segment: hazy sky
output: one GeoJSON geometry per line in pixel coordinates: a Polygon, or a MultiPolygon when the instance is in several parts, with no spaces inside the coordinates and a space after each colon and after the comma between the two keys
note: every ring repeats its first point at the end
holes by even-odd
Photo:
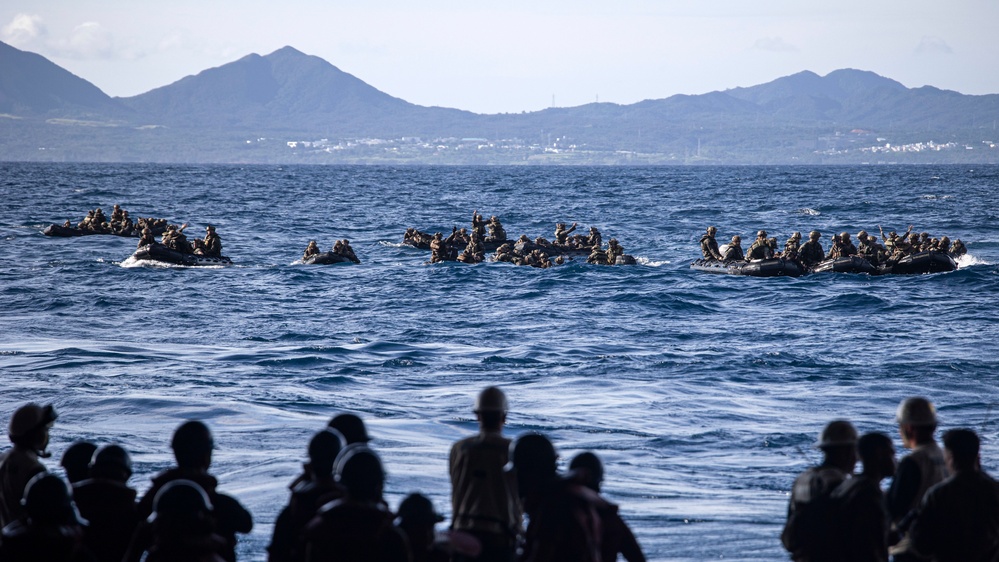
{"type": "Polygon", "coordinates": [[[323,59],[383,91],[413,103],[458,108],[483,113],[532,111],[552,106],[575,106],[599,100],[621,104],[758,84],[807,69],[823,75],[840,68],[867,69],[912,87],[931,85],[968,94],[999,93],[999,0],[838,0],[832,3],[807,0],[507,0],[496,4],[466,0],[375,0],[345,2],[338,0],[184,0],[3,0],[0,4],[0,41],[43,55],[114,96],[132,96],[253,53],[265,55],[287,45],[323,59]]]}

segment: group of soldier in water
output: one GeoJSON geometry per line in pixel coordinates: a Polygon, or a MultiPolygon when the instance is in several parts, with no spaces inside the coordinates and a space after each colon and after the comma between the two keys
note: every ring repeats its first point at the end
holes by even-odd
{"type": "MultiPolygon", "coordinates": [[[[509,409],[505,392],[491,385],[480,392],[472,407],[478,431],[453,443],[448,456],[452,520],[447,532],[434,529],[443,519],[427,496],[411,492],[392,510],[384,496],[386,473],[361,417],[348,413],[338,414],[311,435],[307,448],[308,460],[288,487],[288,502],[275,519],[267,554],[268,562],[378,561],[383,562],[614,562],[621,553],[628,562],[646,562],[641,547],[616,506],[600,494],[605,468],[597,455],[585,450],[574,457],[564,475],[557,470],[558,455],[552,442],[541,433],[525,432],[514,440],[503,434],[509,409]]],[[[48,472],[42,460],[49,457],[49,433],[58,417],[53,407],[30,402],[18,408],[10,418],[8,435],[13,445],[0,456],[0,562],[237,562],[237,536],[253,530],[253,515],[234,497],[222,492],[211,468],[216,441],[206,423],[188,420],[177,426],[170,443],[176,465],[154,475],[146,492],[141,495],[129,485],[133,466],[129,452],[119,445],[77,441],[68,447],[60,460],[67,479],[48,472]]]]}
{"type": "MultiPolygon", "coordinates": [[[[180,226],[169,224],[166,219],[150,218],[139,218],[134,224],[129,218],[128,211],[115,204],[109,221],[100,207],[87,212],[87,216],[77,225],[78,229],[98,233],[132,237],[137,231],[139,235],[138,247],[156,244],[156,232],[162,232],[160,243],[170,249],[180,253],[216,257],[222,257],[222,242],[214,226],[208,224],[204,238],[199,238],[189,241],[183,231],[187,228],[187,224],[180,226]]],[[[63,226],[68,229],[73,227],[68,219],[63,226]]]]}
{"type": "MultiPolygon", "coordinates": [[[[189,242],[183,231],[189,225],[185,224],[179,227],[170,223],[161,236],[161,244],[172,250],[185,254],[200,255],[210,257],[221,257],[222,246],[220,237],[216,232],[215,227],[211,225],[206,225],[206,235],[200,239],[196,238],[189,242]]],[[[138,244],[140,248],[144,246],[157,243],[151,229],[145,228],[138,244]]]]}
{"type": "MultiPolygon", "coordinates": [[[[356,264],[361,263],[347,239],[343,239],[336,241],[330,251],[330,253],[341,256],[356,264]]],[[[322,253],[319,248],[316,240],[311,240],[303,254],[302,261],[304,261],[311,257],[322,253]]]]}
{"type": "Polygon", "coordinates": [[[465,263],[479,263],[485,261],[487,245],[496,247],[493,261],[510,263],[541,268],[546,268],[565,263],[567,252],[589,251],[586,261],[591,264],[614,265],[618,257],[625,254],[624,249],[616,239],[610,239],[607,250],[602,249],[602,237],[597,227],[591,227],[588,235],[571,234],[577,229],[577,222],[567,227],[566,223],[557,223],[553,242],[541,237],[532,240],[524,234],[516,240],[509,240],[501,222],[495,215],[486,220],[475,210],[472,215],[471,229],[453,227],[451,234],[445,238],[440,231],[431,236],[410,227],[404,234],[404,242],[419,247],[428,246],[432,253],[430,263],[457,261],[465,263]],[[464,248],[460,253],[458,247],[464,248]]]}
{"type": "Polygon", "coordinates": [[[863,229],[855,236],[861,245],[855,246],[848,231],[832,235],[830,251],[824,252],[820,242],[821,234],[814,230],[810,232],[808,240],[802,244],[801,232],[794,232],[785,243],[783,251],[778,250],[776,238],[768,237],[767,232],[761,229],[748,251],[743,253],[740,235],[733,236],[722,252],[715,238],[717,227],[709,226],[700,240],[700,246],[704,260],[731,261],[747,261],[780,258],[797,261],[808,269],[823,261],[843,257],[860,256],[876,267],[895,263],[904,257],[927,251],[945,252],[956,258],[968,252],[964,244],[959,238],[952,242],[946,235],[939,238],[931,237],[928,232],[915,233],[912,226],[900,237],[894,229],[886,236],[879,225],[879,231],[886,244],[879,243],[877,236],[870,235],[863,229]]]}
{"type": "MultiPolygon", "coordinates": [[[[132,236],[136,232],[140,232],[145,228],[149,228],[154,231],[161,231],[168,225],[165,219],[139,217],[133,224],[127,210],[123,210],[120,205],[115,204],[109,221],[100,207],[89,211],[84,219],[77,223],[75,228],[86,231],[107,234],[113,234],[123,236],[132,236]]],[[[63,224],[63,228],[74,228],[69,219],[63,224]]]]}
{"type": "MultiPolygon", "coordinates": [[[[499,218],[494,215],[487,220],[476,210],[472,212],[471,229],[455,227],[447,238],[438,232],[432,236],[410,227],[404,234],[405,243],[431,249],[430,263],[453,261],[474,264],[487,260],[487,247],[496,249],[492,261],[543,268],[564,264],[573,255],[586,254],[586,263],[600,265],[612,265],[623,263],[621,257],[630,258],[616,238],[611,238],[604,250],[601,232],[595,227],[590,227],[588,234],[574,234],[578,224],[557,223],[552,242],[540,236],[532,240],[524,234],[515,240],[509,239],[499,218]]],[[[133,236],[138,233],[140,238],[138,248],[159,243],[175,252],[212,257],[222,257],[222,242],[213,225],[207,225],[204,238],[189,240],[184,232],[188,225],[177,226],[164,219],[140,218],[134,223],[129,219],[128,212],[116,204],[109,221],[100,207],[91,211],[75,228],[97,233],[133,236]],[[162,231],[161,239],[158,243],[155,235],[162,231]]],[[[355,263],[361,263],[347,239],[337,241],[329,252],[342,256],[355,263]]],[[[316,241],[312,239],[303,254],[302,261],[321,253],[316,241]]],[[[63,227],[74,228],[68,219],[63,227]]]]}
{"type": "Polygon", "coordinates": [[[943,449],[938,445],[934,436],[938,423],[935,407],[924,397],[911,397],[901,401],[895,416],[903,446],[912,451],[896,463],[893,442],[886,433],[870,432],[861,436],[848,420],[832,420],[821,432],[817,445],[824,455],[822,463],[803,472],[794,482],[781,541],[795,562],[887,562],[890,556],[894,562],[962,562],[999,560],[999,484],[981,469],[980,440],[975,431],[966,428],[952,429],[943,434],[943,449]],[[892,478],[886,493],[882,491],[881,480],[892,478]],[[853,474],[858,457],[863,468],[859,474],[853,474]]]}

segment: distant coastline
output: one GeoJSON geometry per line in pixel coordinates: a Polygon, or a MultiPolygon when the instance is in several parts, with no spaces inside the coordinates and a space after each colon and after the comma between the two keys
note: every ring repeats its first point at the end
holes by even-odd
{"type": "Polygon", "coordinates": [[[927,87],[910,89],[895,81],[867,71],[844,69],[822,76],[806,71],[755,86],[697,95],[679,95],[627,105],[599,103],[516,114],[483,115],[455,109],[417,106],[378,90],[324,60],[287,47],[265,56],[254,54],[131,98],[111,98],[93,85],[40,56],[0,43],[0,61],[6,70],[0,80],[0,161],[96,162],[513,165],[934,164],[958,163],[999,164],[999,94],[973,96],[927,87]]]}

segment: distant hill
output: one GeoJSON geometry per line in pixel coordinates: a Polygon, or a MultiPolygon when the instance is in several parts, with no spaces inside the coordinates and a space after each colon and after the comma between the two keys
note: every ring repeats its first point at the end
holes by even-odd
{"type": "Polygon", "coordinates": [[[72,74],[38,54],[22,51],[0,41],[0,108],[0,112],[14,115],[60,117],[110,117],[120,115],[122,107],[93,84],[72,74]]]}
{"type": "Polygon", "coordinates": [[[291,47],[285,47],[266,56],[252,54],[220,67],[209,69],[171,84],[131,98],[122,98],[121,102],[153,124],[186,127],[209,127],[217,129],[245,129],[355,136],[376,135],[415,136],[476,119],[473,113],[450,109],[420,107],[384,93],[317,57],[304,54],[291,47]]]}
{"type": "Polygon", "coordinates": [[[877,161],[999,163],[999,95],[971,96],[930,87],[912,89],[869,71],[842,69],[823,76],[806,71],[758,85],[696,95],[678,95],[626,105],[599,103],[516,114],[481,115],[455,109],[419,106],[385,93],[325,61],[288,46],[265,56],[253,54],[131,98],[110,98],[93,85],[39,56],[0,44],[0,160],[107,161],[514,164],[519,163],[637,164],[714,163],[813,163],[877,161]]]}

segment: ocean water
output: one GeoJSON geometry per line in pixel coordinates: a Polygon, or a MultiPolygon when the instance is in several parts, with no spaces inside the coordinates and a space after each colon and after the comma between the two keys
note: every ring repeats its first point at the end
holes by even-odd
{"type": "Polygon", "coordinates": [[[239,544],[241,560],[263,560],[275,517],[304,458],[307,441],[336,412],[351,411],[365,418],[388,471],[387,496],[392,507],[410,491],[424,491],[448,515],[447,457],[450,443],[475,431],[472,399],[487,384],[503,386],[511,403],[508,432],[541,431],[555,442],[564,464],[582,449],[598,452],[606,464],[605,495],[617,502],[651,560],[786,560],[779,538],[793,476],[820,457],[812,445],[821,427],[832,418],[849,417],[861,431],[886,431],[898,440],[892,417],[900,399],[925,394],[937,403],[943,428],[965,426],[981,431],[985,468],[999,470],[999,361],[995,352],[999,331],[999,168],[966,166],[579,168],[517,167],[326,167],[8,164],[0,164],[0,424],[24,401],[54,402],[61,415],[52,432],[50,469],[72,440],[119,441],[136,460],[132,484],[144,492],[152,474],[170,465],[169,435],[185,419],[203,419],[214,430],[217,446],[213,468],[223,490],[239,498],[255,515],[256,529],[239,544]],[[688,269],[707,225],[717,225],[720,240],[765,229],[782,242],[793,230],[847,231],[914,228],[965,240],[970,253],[956,272],[921,276],[820,275],[767,279],[709,275],[688,269]],[[500,216],[508,234],[551,237],[556,221],[597,227],[639,258],[639,266],[599,267],[576,262],[544,271],[498,263],[425,265],[428,254],[399,244],[407,226],[433,232],[468,225],[473,209],[500,216]],[[135,215],[189,222],[195,236],[214,223],[235,266],[227,268],[125,267],[136,240],[102,236],[66,239],[43,237],[42,228],[118,203],[135,215]],[[325,248],[347,237],[363,262],[360,266],[306,266],[296,263],[310,238],[325,248]]]}

